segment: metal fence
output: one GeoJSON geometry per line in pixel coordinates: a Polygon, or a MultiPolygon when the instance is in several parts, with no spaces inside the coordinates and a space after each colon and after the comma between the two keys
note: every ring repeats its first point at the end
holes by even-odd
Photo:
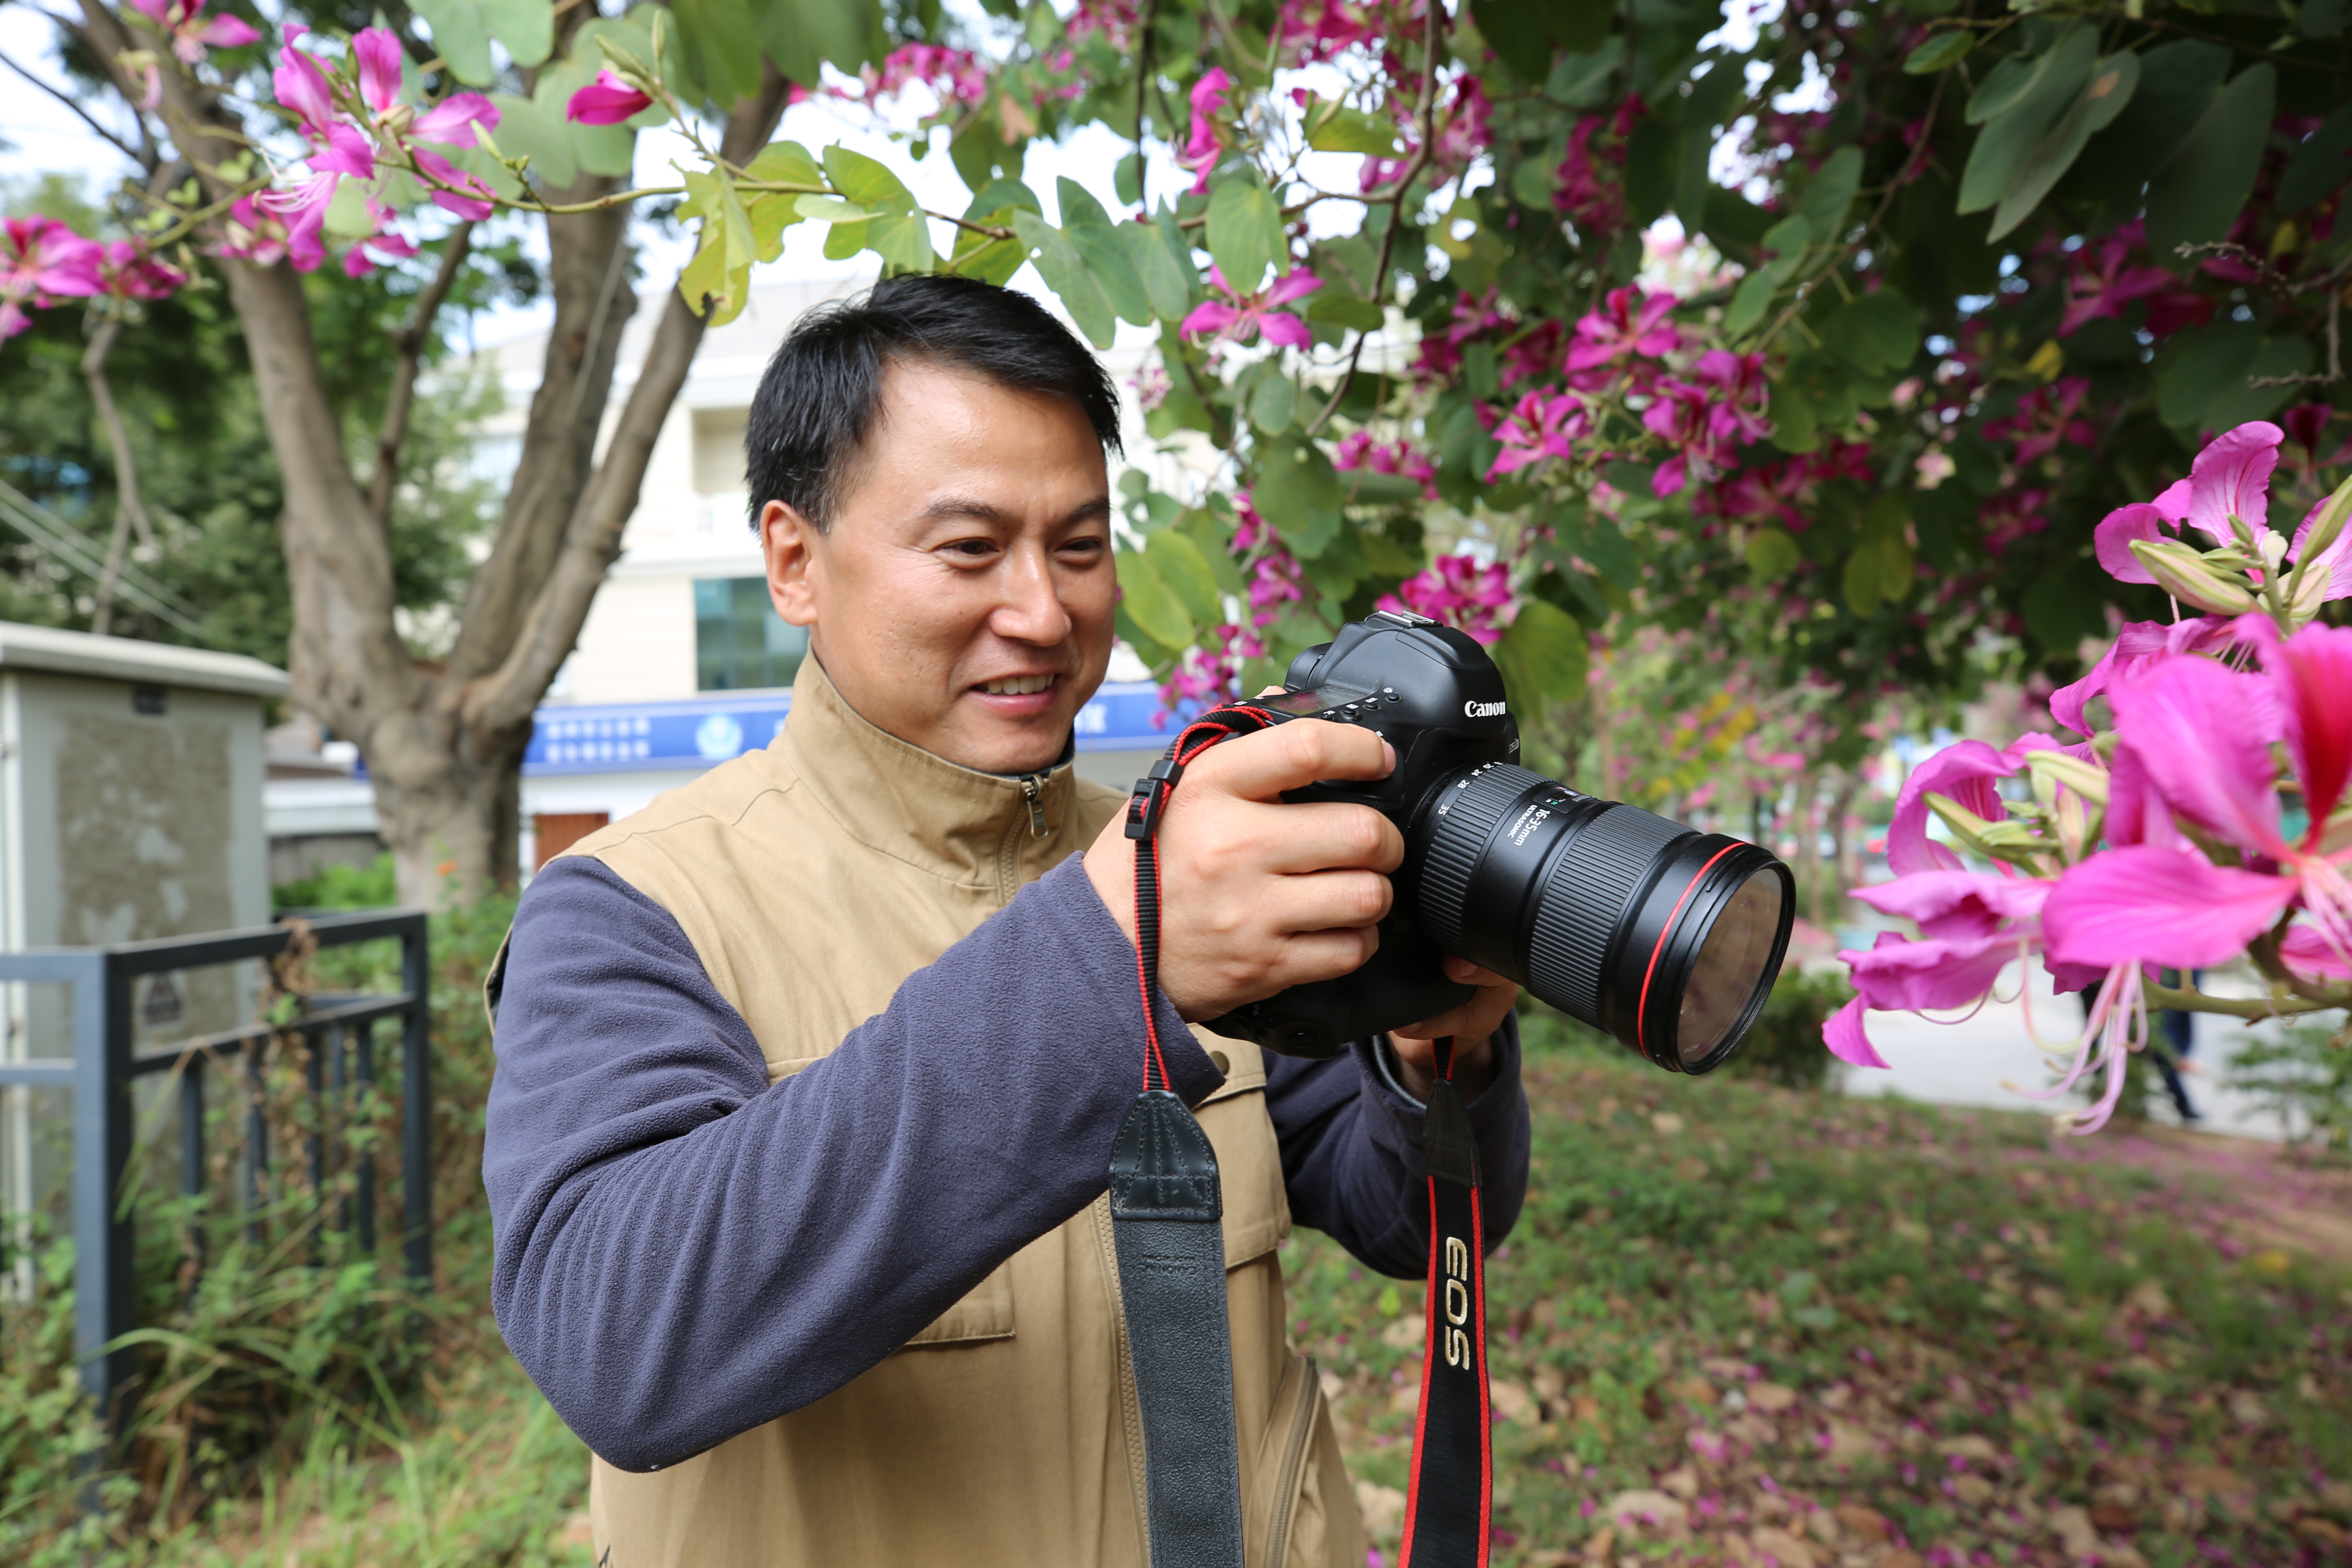
{"type": "MultiPolygon", "coordinates": [[[[289,924],[88,948],[54,948],[0,953],[0,982],[64,984],[71,989],[71,1057],[0,1062],[0,1085],[66,1086],[72,1090],[72,1227],[75,1239],[76,1342],[85,1386],[109,1422],[119,1419],[118,1397],[131,1372],[130,1352],[114,1344],[133,1327],[133,1210],[121,1200],[133,1151],[132,1081],[150,1073],[178,1073],[181,1190],[201,1195],[206,1189],[206,1068],[241,1064],[244,1082],[220,1087],[249,1100],[242,1180],[248,1214],[259,1207],[269,1161],[262,1090],[266,1045],[274,1034],[299,1033],[308,1041],[310,1092],[371,1094],[376,1079],[375,1030],[386,1019],[401,1020],[403,1242],[406,1275],[415,1289],[429,1288],[432,1275],[429,1018],[430,976],[426,914],[407,910],[322,916],[306,922],[319,949],[390,938],[401,942],[401,990],[385,994],[313,995],[299,1014],[282,1023],[262,1022],[134,1053],[133,983],[140,977],[278,956],[295,940],[289,924]]],[[[373,1155],[362,1149],[353,1191],[340,1217],[365,1253],[374,1247],[376,1181],[373,1155]]],[[[331,1150],[316,1132],[307,1151],[320,1203],[327,1202],[331,1150]]]]}

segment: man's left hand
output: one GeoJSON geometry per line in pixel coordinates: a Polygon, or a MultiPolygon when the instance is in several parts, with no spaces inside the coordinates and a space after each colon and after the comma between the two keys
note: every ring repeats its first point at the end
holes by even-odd
{"type": "Polygon", "coordinates": [[[1450,954],[1443,962],[1448,979],[1479,988],[1469,1001],[1439,1016],[1391,1031],[1391,1037],[1405,1078],[1405,1087],[1425,1103],[1435,1079],[1435,1039],[1450,1035],[1454,1037],[1453,1080],[1465,1103],[1475,1100],[1494,1081],[1493,1036],[1517,1002],[1518,984],[1450,954]]]}

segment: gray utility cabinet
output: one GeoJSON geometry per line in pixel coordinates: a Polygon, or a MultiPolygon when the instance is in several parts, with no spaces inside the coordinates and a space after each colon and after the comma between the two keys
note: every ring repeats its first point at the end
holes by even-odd
{"type": "MultiPolygon", "coordinates": [[[[263,796],[265,709],[289,689],[285,672],[242,656],[0,622],[0,950],[103,944],[265,925],[272,917],[263,796]]],[[[51,1194],[63,1176],[68,1110],[62,1089],[13,1088],[0,1104],[0,1208],[18,1214],[51,1194]]],[[[236,1026],[251,1005],[257,971],[249,965],[143,976],[135,1001],[139,1046],[236,1026]]],[[[61,985],[7,985],[5,1054],[12,1059],[70,1055],[69,998],[61,985]]]]}

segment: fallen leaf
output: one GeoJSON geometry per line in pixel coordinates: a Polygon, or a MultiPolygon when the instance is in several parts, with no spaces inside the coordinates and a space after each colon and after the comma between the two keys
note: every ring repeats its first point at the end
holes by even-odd
{"type": "Polygon", "coordinates": [[[1993,1487],[1984,1477],[1972,1473],[1963,1473],[1953,1479],[1954,1493],[1962,1503],[1971,1508],[1982,1508],[1993,1496],[1993,1487]]]}
{"type": "Polygon", "coordinates": [[[1603,1507],[1603,1514],[1622,1531],[1668,1539],[1683,1539],[1689,1534],[1687,1509],[1684,1501],[1660,1490],[1637,1489],[1616,1493],[1603,1507]]]}
{"type": "Polygon", "coordinates": [[[1876,1457],[1880,1451],[1878,1441],[1868,1432],[1846,1423],[1833,1421],[1829,1424],[1824,1458],[1832,1466],[1851,1466],[1876,1457]]]}
{"type": "Polygon", "coordinates": [[[1927,1568],[1925,1562],[1918,1554],[1906,1550],[1897,1550],[1884,1554],[1874,1560],[1871,1568],[1927,1568]]]}
{"type": "Polygon", "coordinates": [[[2049,1510],[2044,1521],[2051,1531],[2058,1537],[2063,1549],[2072,1557],[2082,1558],[2100,1554],[2101,1542],[2086,1510],[2077,1505],[2066,1505],[2049,1510]]]}
{"type": "Polygon", "coordinates": [[[1714,1385],[1705,1378],[1694,1375],[1670,1385],[1670,1391],[1682,1399],[1710,1407],[1719,1404],[1720,1396],[1714,1385]]]}
{"type": "Polygon", "coordinates": [[[1768,1413],[1777,1413],[1791,1407],[1798,1401],[1795,1391],[1786,1386],[1769,1382],[1759,1382],[1747,1388],[1748,1402],[1755,1409],[1768,1413]]]}
{"type": "Polygon", "coordinates": [[[1492,1408],[1505,1418],[1517,1425],[1530,1426],[1541,1424],[1538,1404],[1525,1387],[1507,1379],[1490,1379],[1489,1396],[1492,1408]]]}
{"type": "Polygon", "coordinates": [[[1360,1479],[1354,1483],[1357,1498],[1368,1534],[1376,1542],[1393,1542],[1400,1538],[1407,1500],[1406,1494],[1398,1489],[1360,1479]]]}
{"type": "Polygon", "coordinates": [[[1887,1520],[1874,1510],[1859,1504],[1841,1504],[1834,1509],[1834,1515],[1840,1525],[1867,1543],[1883,1542],[1890,1539],[1892,1531],[1887,1520]]]}
{"type": "Polygon", "coordinates": [[[1616,1543],[1617,1531],[1613,1526],[1604,1526],[1588,1540],[1585,1558],[1590,1562],[1606,1563],[1616,1543]]]}
{"type": "Polygon", "coordinates": [[[1817,1560],[1811,1549],[1788,1531],[1767,1525],[1752,1531],[1750,1539],[1755,1548],[1779,1563],[1780,1568],[1815,1568],[1817,1560]]]}
{"type": "Polygon", "coordinates": [[[1996,1462],[2005,1456],[1987,1438],[1978,1434],[1969,1434],[1941,1440],[1935,1447],[1939,1454],[1985,1462],[1996,1462]]]}
{"type": "Polygon", "coordinates": [[[1700,1484],[1696,1474],[1690,1467],[1683,1466],[1669,1470],[1659,1478],[1659,1488],[1689,1502],[1696,1498],[1700,1484]]]}
{"type": "Polygon", "coordinates": [[[1680,1134],[1685,1129],[1685,1120],[1680,1114],[1661,1111],[1654,1114],[1651,1119],[1654,1129],[1659,1135],[1670,1137],[1680,1134]]]}
{"type": "Polygon", "coordinates": [[[1423,1346],[1426,1339],[1425,1316],[1420,1313],[1411,1313],[1391,1321],[1381,1332],[1381,1342],[1393,1349],[1408,1350],[1423,1346]]]}
{"type": "Polygon", "coordinates": [[[2130,1532],[2137,1527],[2135,1517],[2127,1509],[2112,1502],[2096,1502],[2087,1510],[2091,1522],[2102,1531],[2112,1532],[2130,1532]]]}

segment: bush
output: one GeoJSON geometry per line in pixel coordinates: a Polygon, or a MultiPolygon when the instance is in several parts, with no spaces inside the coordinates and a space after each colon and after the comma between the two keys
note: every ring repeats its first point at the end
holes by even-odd
{"type": "Polygon", "coordinates": [[[328,865],[310,877],[276,885],[273,889],[273,907],[282,911],[375,909],[392,907],[397,900],[396,881],[392,855],[386,852],[371,866],[328,865]]]}
{"type": "Polygon", "coordinates": [[[2293,1142],[2315,1143],[2336,1154],[2352,1152],[2352,1048],[2331,1043],[2331,1026],[2306,1021],[2284,1027],[2273,1037],[2250,1032],[2229,1069],[2230,1087],[2248,1093],[2283,1121],[2293,1142]]]}

